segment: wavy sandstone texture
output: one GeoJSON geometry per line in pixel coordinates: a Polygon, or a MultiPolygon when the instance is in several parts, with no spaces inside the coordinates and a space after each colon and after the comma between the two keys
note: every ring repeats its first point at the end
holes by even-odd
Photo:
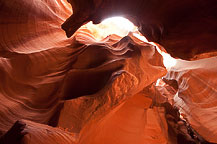
{"type": "Polygon", "coordinates": [[[157,1],[133,0],[120,1],[100,0],[54,0],[0,0],[0,139],[0,143],[5,144],[21,143],[26,144],[142,144],[166,144],[217,143],[217,65],[216,48],[217,2],[213,0],[185,0],[181,1],[173,0],[157,1]],[[83,25],[87,22],[100,23],[103,19],[115,15],[125,16],[140,28],[131,32],[123,30],[111,23],[107,25],[101,24],[95,25],[91,23],[83,25]],[[167,52],[178,59],[173,59],[173,66],[167,67],[171,63],[168,58],[167,52]],[[156,43],[148,42],[142,34],[149,40],[156,43]],[[113,33],[114,28],[117,33],[113,33]]]}

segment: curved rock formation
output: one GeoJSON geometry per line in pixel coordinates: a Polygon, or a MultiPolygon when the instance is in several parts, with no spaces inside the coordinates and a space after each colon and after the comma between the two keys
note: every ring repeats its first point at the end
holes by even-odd
{"type": "Polygon", "coordinates": [[[208,58],[194,61],[189,61],[177,60],[177,65],[171,69],[166,77],[168,79],[175,79],[178,83],[178,91],[174,97],[175,105],[180,108],[180,111],[188,121],[195,130],[203,137],[210,142],[217,143],[216,134],[217,134],[216,129],[216,106],[216,92],[217,88],[216,81],[217,83],[216,76],[216,70],[217,66],[213,65],[217,61],[217,57],[208,58]]]}
{"type": "Polygon", "coordinates": [[[124,2],[121,0],[75,0],[68,0],[72,6],[74,10],[73,16],[72,14],[62,26],[66,33],[69,38],[80,26],[89,21],[93,21],[94,23],[98,23],[104,19],[109,17],[116,16],[123,16],[127,18],[140,28],[140,32],[150,41],[154,41],[164,46],[167,51],[174,57],[177,57],[185,59],[189,59],[193,57],[197,54],[216,51],[216,45],[217,45],[215,40],[217,36],[216,34],[217,16],[216,17],[217,9],[216,0],[208,0],[210,1],[202,0],[181,0],[183,1],[176,0],[163,0],[165,1],[155,0],[150,1],[146,0],[125,0],[124,2]]]}
{"type": "Polygon", "coordinates": [[[12,0],[8,1],[0,0],[0,124],[0,143],[5,144],[16,143],[33,144],[51,144],[55,143],[62,144],[142,144],[146,143],[151,144],[217,143],[216,120],[216,98],[217,94],[216,79],[216,23],[216,12],[217,4],[215,0],[203,1],[205,0],[164,1],[128,0],[124,1],[98,0],[52,0],[12,0]],[[126,17],[138,27],[139,31],[135,27],[133,31],[121,30],[112,23],[105,25],[100,22],[105,18],[118,15],[126,17]],[[187,59],[192,61],[171,58],[168,53],[176,57],[187,59]],[[110,32],[101,32],[106,29],[110,32]],[[92,23],[101,23],[96,25],[92,23]]]}

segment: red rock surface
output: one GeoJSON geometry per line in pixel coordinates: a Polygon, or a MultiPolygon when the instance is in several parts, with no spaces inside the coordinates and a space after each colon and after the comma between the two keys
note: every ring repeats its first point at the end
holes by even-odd
{"type": "Polygon", "coordinates": [[[84,23],[88,21],[93,21],[94,23],[98,23],[102,20],[109,17],[116,16],[123,16],[129,19],[136,25],[140,27],[140,31],[149,41],[153,41],[158,43],[164,46],[167,51],[174,57],[178,57],[184,59],[189,59],[193,57],[197,54],[208,52],[212,52],[216,51],[216,46],[217,44],[215,39],[217,38],[216,32],[217,18],[216,14],[217,12],[217,7],[216,0],[181,0],[183,1],[175,0],[166,0],[162,1],[158,0],[154,0],[150,1],[146,0],[125,0],[124,2],[121,0],[75,0],[68,0],[72,5],[75,10],[72,16],[68,18],[66,22],[62,26],[66,33],[69,38],[76,30],[79,27],[84,23]]]}
{"type": "Polygon", "coordinates": [[[0,0],[0,139],[0,143],[7,144],[16,143],[33,144],[51,144],[55,143],[62,144],[154,144],[175,144],[208,142],[217,143],[216,98],[217,94],[216,65],[217,61],[216,54],[216,8],[217,4],[215,0],[204,0],[164,1],[128,0],[124,2],[119,0],[114,1],[108,0],[55,0],[0,0]],[[140,31],[120,31],[115,34],[111,31],[116,26],[109,28],[114,24],[104,25],[83,24],[91,20],[95,23],[100,23],[105,17],[120,15],[126,17],[139,27],[140,31]],[[174,56],[195,61],[187,61],[179,59],[171,60],[167,52],[174,56]],[[146,41],[142,34],[149,40],[156,43],[146,41]],[[104,30],[111,30],[107,33],[101,32],[104,30]]]}
{"type": "Polygon", "coordinates": [[[217,143],[216,134],[217,134],[216,127],[216,88],[217,90],[216,70],[217,68],[215,64],[217,60],[216,56],[211,58],[209,58],[193,61],[177,60],[177,65],[169,71],[166,77],[168,79],[175,79],[178,83],[178,91],[174,97],[175,105],[180,108],[180,112],[184,114],[186,118],[193,128],[203,137],[210,142],[217,143]]]}

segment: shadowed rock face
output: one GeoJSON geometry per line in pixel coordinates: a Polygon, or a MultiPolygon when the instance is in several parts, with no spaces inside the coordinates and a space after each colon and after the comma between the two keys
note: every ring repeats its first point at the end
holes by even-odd
{"type": "Polygon", "coordinates": [[[164,46],[167,51],[174,57],[178,57],[184,59],[189,59],[193,57],[198,54],[216,51],[216,46],[217,44],[215,40],[217,38],[216,34],[217,16],[216,17],[217,10],[217,6],[215,0],[204,1],[206,0],[185,0],[181,1],[177,0],[164,0],[166,1],[154,0],[151,1],[147,0],[125,0],[124,2],[121,0],[78,0],[80,1],[73,0],[69,0],[72,6],[75,10],[72,16],[68,18],[66,22],[61,26],[66,32],[67,36],[69,37],[82,25],[86,22],[91,21],[98,23],[104,19],[109,17],[116,16],[123,16],[127,18],[140,28],[140,32],[147,37],[148,40],[156,42],[164,46]]]}
{"type": "Polygon", "coordinates": [[[30,144],[51,144],[56,143],[65,144],[150,144],[217,143],[217,120],[216,116],[217,110],[217,81],[216,52],[211,52],[216,50],[216,0],[187,0],[181,1],[167,0],[163,1],[129,0],[124,1],[118,0],[67,0],[7,0],[0,0],[0,143],[7,144],[17,143],[30,144]],[[120,15],[126,17],[139,27],[140,32],[131,32],[124,36],[113,34],[99,38],[101,31],[87,26],[79,27],[88,21],[98,23],[106,17],[120,15]],[[177,57],[194,60],[190,61],[175,59],[176,64],[166,69],[164,65],[165,59],[162,51],[177,57]],[[159,43],[157,44],[148,42],[142,39],[142,34],[150,40],[159,43]]]}

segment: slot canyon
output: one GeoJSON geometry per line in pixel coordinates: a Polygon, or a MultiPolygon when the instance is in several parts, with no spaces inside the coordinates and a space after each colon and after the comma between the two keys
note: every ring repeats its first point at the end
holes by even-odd
{"type": "Polygon", "coordinates": [[[0,144],[213,144],[217,143],[217,0],[0,0],[0,144]]]}

